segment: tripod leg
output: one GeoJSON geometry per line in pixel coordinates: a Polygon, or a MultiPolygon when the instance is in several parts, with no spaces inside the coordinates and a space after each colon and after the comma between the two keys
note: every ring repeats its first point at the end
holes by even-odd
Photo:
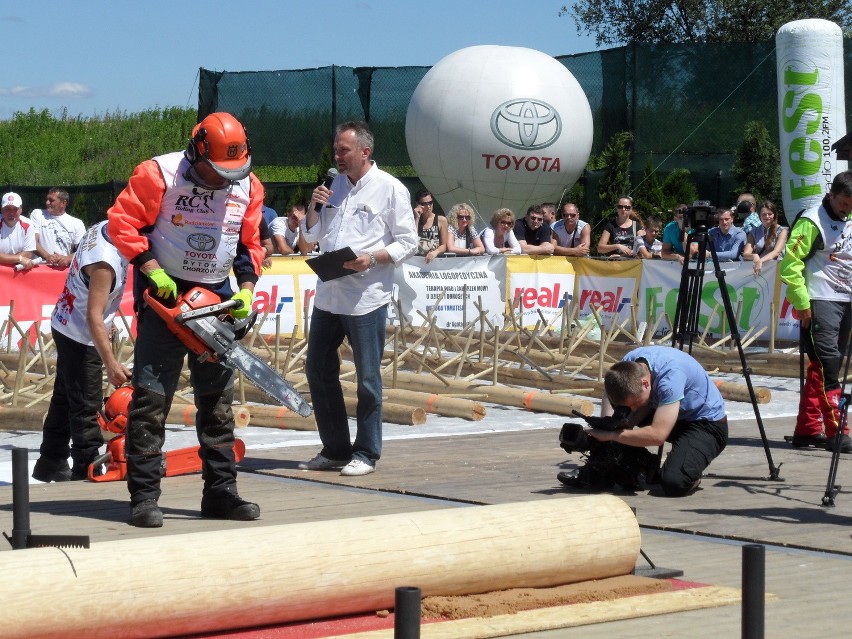
{"type": "Polygon", "coordinates": [[[750,376],[751,370],[747,363],[735,314],[731,302],[725,279],[725,272],[721,269],[715,247],[712,242],[708,242],[709,248],[719,289],[730,330],[732,339],[737,348],[742,368],[743,375],[745,379],[765,453],[770,472],[769,480],[780,480],[780,466],[775,466],[772,457],[767,437],[758,406],[757,398],[750,376]]]}
{"type": "Polygon", "coordinates": [[[848,423],[848,418],[849,396],[844,394],[839,401],[840,415],[839,425],[832,441],[832,453],[825,493],[822,500],[822,505],[831,507],[835,506],[835,496],[839,493],[841,486],[835,484],[839,462],[842,437],[848,423]]]}
{"type": "Polygon", "coordinates": [[[835,506],[834,497],[839,493],[841,486],[835,484],[841,450],[841,445],[848,426],[848,412],[850,397],[846,392],[846,386],[849,375],[850,365],[852,358],[852,341],[849,337],[849,328],[848,323],[852,314],[852,302],[846,309],[846,313],[841,322],[840,334],[845,342],[845,362],[842,367],[843,373],[840,398],[838,402],[839,414],[839,423],[832,442],[832,455],[825,493],[822,500],[822,506],[835,506]]]}

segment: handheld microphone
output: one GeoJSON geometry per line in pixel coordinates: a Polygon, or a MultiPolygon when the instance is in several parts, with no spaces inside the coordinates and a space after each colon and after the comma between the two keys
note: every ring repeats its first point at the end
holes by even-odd
{"type": "MultiPolygon", "coordinates": [[[[328,169],[325,179],[323,182],[323,186],[330,189],[331,185],[338,174],[338,170],[332,167],[328,169]]],[[[319,203],[315,204],[314,210],[317,214],[321,211],[323,204],[319,203]]]]}

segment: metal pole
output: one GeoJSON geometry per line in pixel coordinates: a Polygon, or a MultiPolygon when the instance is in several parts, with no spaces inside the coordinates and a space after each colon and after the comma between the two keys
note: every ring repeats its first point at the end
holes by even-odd
{"type": "Polygon", "coordinates": [[[31,533],[30,524],[29,491],[28,464],[28,448],[12,447],[13,515],[13,525],[11,542],[13,549],[26,549],[27,541],[31,533]]]}
{"type": "Polygon", "coordinates": [[[764,626],[765,616],[765,547],[758,544],[743,545],[742,578],[742,639],[763,639],[765,630],[764,626]]]}
{"type": "Polygon", "coordinates": [[[416,587],[398,587],[395,591],[394,630],[394,639],[420,639],[421,597],[421,589],[416,587]]]}

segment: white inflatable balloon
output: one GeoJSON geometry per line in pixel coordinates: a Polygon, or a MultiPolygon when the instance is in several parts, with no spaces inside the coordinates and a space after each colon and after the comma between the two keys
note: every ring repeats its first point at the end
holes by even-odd
{"type": "Polygon", "coordinates": [[[475,205],[480,217],[479,228],[487,223],[495,209],[506,206],[521,216],[530,204],[559,200],[564,190],[573,185],[587,164],[592,145],[593,123],[588,99],[573,75],[553,57],[532,49],[487,45],[462,49],[443,58],[428,71],[413,93],[406,117],[406,143],[413,166],[418,176],[445,210],[461,201],[475,205]]]}
{"type": "Polygon", "coordinates": [[[844,79],[843,34],[839,26],[829,21],[820,19],[806,19],[791,22],[781,26],[776,35],[777,77],[779,113],[779,132],[783,205],[788,221],[800,210],[818,205],[837,174],[847,169],[848,162],[836,160],[830,146],[846,134],[844,79]]]}

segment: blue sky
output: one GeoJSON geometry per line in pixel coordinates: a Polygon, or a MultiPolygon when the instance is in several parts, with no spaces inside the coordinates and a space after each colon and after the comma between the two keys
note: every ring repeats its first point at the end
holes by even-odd
{"type": "Polygon", "coordinates": [[[490,44],[530,47],[554,56],[595,50],[593,38],[578,35],[572,18],[557,16],[563,0],[510,1],[506,0],[349,0],[304,1],[278,0],[150,0],[135,3],[124,0],[33,0],[0,3],[0,34],[4,52],[0,76],[0,119],[8,119],[17,111],[48,109],[57,115],[64,107],[70,115],[94,116],[120,111],[129,113],[170,106],[197,107],[197,76],[199,67],[222,71],[252,71],[313,68],[327,66],[389,66],[432,65],[449,53],[468,46],[490,44]]]}

